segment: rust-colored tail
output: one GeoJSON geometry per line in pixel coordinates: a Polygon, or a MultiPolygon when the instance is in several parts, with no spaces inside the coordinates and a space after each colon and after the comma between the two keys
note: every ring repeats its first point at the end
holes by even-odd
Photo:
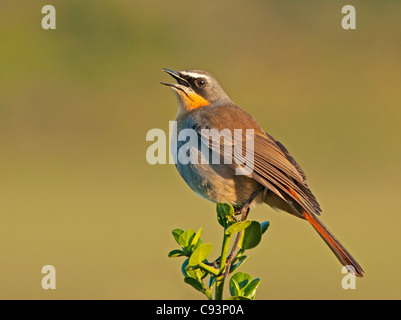
{"type": "MultiPolygon", "coordinates": [[[[355,271],[355,275],[359,277],[363,277],[364,272],[361,266],[357,262],[345,248],[327,228],[315,215],[311,213],[303,212],[305,217],[312,225],[334,253],[340,262],[345,266],[352,266],[355,271]]],[[[352,273],[352,268],[346,268],[352,273]]]]}

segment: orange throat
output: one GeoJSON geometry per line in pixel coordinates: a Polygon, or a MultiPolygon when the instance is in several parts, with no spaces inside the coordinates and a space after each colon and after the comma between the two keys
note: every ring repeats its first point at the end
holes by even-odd
{"type": "Polygon", "coordinates": [[[191,110],[210,105],[210,103],[205,99],[199,95],[195,93],[189,93],[189,94],[179,91],[177,91],[178,94],[180,98],[182,107],[186,110],[191,110]]]}

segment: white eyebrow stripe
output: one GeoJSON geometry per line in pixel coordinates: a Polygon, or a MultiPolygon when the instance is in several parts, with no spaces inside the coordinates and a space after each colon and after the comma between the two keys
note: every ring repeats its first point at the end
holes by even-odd
{"type": "Polygon", "coordinates": [[[207,76],[206,75],[193,72],[189,72],[184,71],[180,72],[184,75],[186,75],[190,77],[197,78],[201,77],[203,78],[207,78],[207,76]]]}

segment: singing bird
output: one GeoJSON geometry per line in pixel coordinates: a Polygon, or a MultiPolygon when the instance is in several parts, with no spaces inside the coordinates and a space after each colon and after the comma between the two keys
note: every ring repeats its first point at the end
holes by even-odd
{"type": "MultiPolygon", "coordinates": [[[[306,183],[306,177],[304,172],[286,148],[277,140],[263,130],[252,116],[235,104],[228,96],[217,81],[210,73],[199,70],[193,70],[175,71],[167,69],[162,69],[175,79],[177,83],[160,82],[170,87],[174,90],[178,97],[179,107],[176,119],[178,132],[184,129],[194,130],[198,135],[199,145],[199,155],[204,150],[200,146],[205,143],[202,129],[216,129],[220,132],[225,129],[229,129],[231,133],[236,129],[241,129],[244,134],[247,129],[253,129],[253,157],[252,170],[247,174],[237,174],[235,169],[241,166],[234,161],[228,164],[223,162],[215,163],[197,161],[186,163],[177,162],[176,167],[181,176],[193,191],[202,197],[216,203],[228,203],[234,206],[243,206],[247,204],[253,204],[265,203],[276,209],[287,212],[295,216],[308,221],[323,239],[344,266],[353,266],[349,270],[359,277],[363,277],[364,271],[358,263],[337,239],[317,217],[321,211],[319,204],[306,183]]],[[[177,141],[172,152],[177,152],[186,141],[177,141]]],[[[207,145],[211,153],[221,152],[222,159],[225,152],[207,145]]],[[[233,159],[239,156],[233,153],[233,159]]]]}

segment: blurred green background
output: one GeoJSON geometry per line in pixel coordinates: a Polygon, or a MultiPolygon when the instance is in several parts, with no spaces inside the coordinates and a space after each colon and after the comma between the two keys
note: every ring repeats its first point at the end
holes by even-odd
{"type": "Polygon", "coordinates": [[[160,69],[203,69],[213,73],[234,101],[253,115],[266,130],[287,146],[307,174],[309,183],[323,209],[322,220],[354,255],[366,271],[366,278],[357,281],[357,290],[342,290],[341,266],[317,234],[306,222],[263,206],[254,209],[251,217],[260,221],[271,220],[271,227],[260,246],[249,252],[250,258],[241,270],[262,279],[257,299],[401,299],[400,213],[401,55],[400,1],[210,1],[145,1],[1,0],[0,10],[0,299],[203,299],[202,295],[183,282],[180,267],[183,259],[168,259],[166,254],[177,246],[170,233],[173,228],[193,229],[204,228],[202,240],[216,244],[212,255],[218,257],[222,234],[215,218],[215,205],[197,196],[186,186],[173,165],[148,165],[145,155],[150,142],[145,141],[147,131],[153,128],[168,129],[168,121],[175,119],[177,104],[173,92],[157,83],[170,78],[160,69]],[[346,31],[341,28],[341,7],[347,4],[356,5],[358,29],[346,31]],[[41,29],[41,7],[48,3],[57,9],[57,30],[41,29]],[[55,265],[57,273],[57,290],[43,290],[41,268],[47,264],[55,265]]]}

